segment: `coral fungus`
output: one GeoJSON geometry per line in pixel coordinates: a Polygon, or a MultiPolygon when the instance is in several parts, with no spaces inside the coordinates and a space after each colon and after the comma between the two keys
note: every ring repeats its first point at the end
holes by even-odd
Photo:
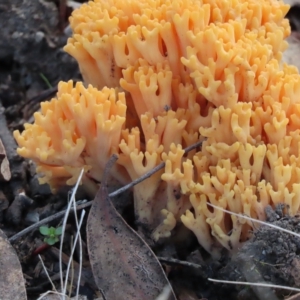
{"type": "Polygon", "coordinates": [[[241,213],[264,220],[264,207],[282,202],[288,205],[291,215],[300,210],[300,128],[300,76],[296,67],[282,64],[281,57],[288,44],[284,40],[290,33],[289,23],[284,17],[289,8],[282,1],[266,0],[131,0],[95,0],[74,11],[70,21],[73,33],[64,49],[77,60],[87,88],[80,84],[60,83],[57,98],[42,104],[42,111],[35,114],[35,124],[25,126],[23,133],[15,132],[15,137],[20,147],[18,153],[35,161],[43,181],[55,188],[63,177],[68,184],[73,184],[79,169],[84,168],[87,178],[101,181],[102,167],[113,152],[120,156],[113,175],[123,183],[137,178],[165,160],[166,168],[134,188],[135,212],[138,221],[152,230],[154,239],[169,236],[177,222],[181,222],[195,234],[199,242],[207,251],[214,253],[220,245],[230,250],[249,237],[251,223],[207,206],[211,203],[236,213],[241,213]],[[202,150],[184,155],[183,148],[200,140],[204,140],[202,150]]]}

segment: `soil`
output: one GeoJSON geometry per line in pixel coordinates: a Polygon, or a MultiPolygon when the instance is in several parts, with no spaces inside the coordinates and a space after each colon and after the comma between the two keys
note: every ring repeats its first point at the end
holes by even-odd
{"type": "MultiPolygon", "coordinates": [[[[57,83],[61,80],[81,80],[80,74],[76,63],[62,48],[66,43],[68,35],[65,29],[70,8],[66,9],[53,1],[37,0],[12,0],[0,2],[0,137],[5,147],[11,168],[12,177],[11,181],[0,181],[0,227],[9,238],[26,227],[35,223],[62,210],[66,207],[69,191],[65,188],[54,196],[47,186],[38,184],[33,165],[17,156],[15,151],[16,145],[10,133],[16,129],[22,129],[23,124],[32,120],[33,111],[38,110],[40,102],[50,99],[55,93],[57,83]]],[[[283,299],[293,293],[282,289],[261,288],[210,282],[208,278],[236,281],[270,283],[292,287],[300,287],[300,238],[263,225],[253,233],[253,238],[242,246],[238,252],[231,256],[224,252],[222,258],[218,261],[212,259],[209,255],[199,248],[195,238],[190,234],[189,242],[183,245],[170,240],[169,247],[154,249],[159,257],[165,257],[161,261],[177,294],[179,299],[206,299],[210,300],[237,299],[283,299]]],[[[52,281],[58,286],[60,282],[57,245],[49,246],[44,243],[41,234],[36,230],[15,241],[13,245],[21,263],[26,285],[28,299],[37,299],[39,295],[52,288],[39,260],[38,253],[42,256],[52,281]]],[[[275,209],[267,208],[267,221],[281,227],[300,234],[300,216],[291,217],[285,214],[286,207],[279,206],[275,209]]],[[[92,299],[99,297],[89,264],[86,247],[84,247],[84,260],[80,294],[92,299]]],[[[69,217],[64,244],[69,245],[74,233],[74,220],[69,217]]],[[[65,245],[63,259],[65,263],[70,253],[69,247],[65,245]]],[[[47,225],[57,227],[62,219],[58,219],[47,225]]],[[[88,198],[83,192],[79,192],[78,199],[88,198]]],[[[74,269],[78,268],[78,264],[74,260],[74,269]]],[[[84,226],[82,232],[84,238],[84,226]]]]}
{"type": "MultiPolygon", "coordinates": [[[[300,235],[296,236],[268,226],[262,226],[255,231],[251,240],[245,243],[227,264],[227,265],[218,272],[220,278],[235,281],[269,283],[284,286],[295,287],[299,287],[300,283],[300,255],[300,235]]],[[[286,213],[286,207],[283,205],[278,205],[274,211],[271,207],[266,207],[267,222],[271,224],[296,233],[300,234],[300,216],[289,217],[286,213]]],[[[250,288],[241,286],[237,288],[238,292],[237,299],[282,299],[290,293],[280,289],[275,291],[269,288],[250,288]]]]}

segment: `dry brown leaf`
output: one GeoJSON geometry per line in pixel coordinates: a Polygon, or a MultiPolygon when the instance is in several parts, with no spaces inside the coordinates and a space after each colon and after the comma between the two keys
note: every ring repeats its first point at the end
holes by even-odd
{"type": "Polygon", "coordinates": [[[7,181],[8,181],[11,179],[11,175],[9,163],[4,146],[0,138],[0,179],[2,178],[7,181]]]}
{"type": "Polygon", "coordinates": [[[1,265],[0,272],[0,300],[6,300],[17,299],[23,300],[27,299],[24,280],[22,271],[20,263],[15,251],[9,242],[5,234],[0,230],[0,267],[1,265]]]}
{"type": "Polygon", "coordinates": [[[285,299],[286,300],[300,300],[300,293],[298,293],[294,295],[285,299]]]}
{"type": "MultiPolygon", "coordinates": [[[[170,284],[157,258],[150,248],[142,239],[124,220],[111,203],[106,186],[106,182],[111,165],[115,162],[116,158],[113,158],[106,168],[101,186],[94,200],[89,215],[87,225],[87,238],[90,261],[96,284],[107,300],[125,300],[129,299],[134,300],[153,300],[157,298],[166,286],[170,284]]],[[[171,297],[168,299],[175,299],[175,296],[171,287],[171,297]]]]}

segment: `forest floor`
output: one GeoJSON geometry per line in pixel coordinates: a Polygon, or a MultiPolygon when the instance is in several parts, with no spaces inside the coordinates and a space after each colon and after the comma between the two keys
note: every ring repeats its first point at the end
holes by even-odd
{"type": "MultiPolygon", "coordinates": [[[[40,256],[55,287],[59,290],[60,283],[59,260],[59,243],[49,246],[39,231],[39,226],[20,237],[15,237],[18,233],[29,226],[66,209],[71,192],[66,188],[53,195],[47,185],[39,185],[33,163],[22,159],[16,153],[16,144],[12,135],[13,130],[22,130],[24,123],[33,121],[33,113],[39,109],[40,102],[49,100],[56,94],[58,81],[82,80],[76,61],[62,50],[69,35],[67,19],[72,9],[58,4],[65,1],[23,0],[0,1],[0,143],[0,205],[0,265],[0,299],[38,299],[40,295],[52,289],[52,285],[41,263],[40,256]],[[21,281],[25,283],[22,289],[21,281]]],[[[199,247],[194,236],[190,235],[189,242],[183,245],[171,239],[162,246],[153,249],[160,261],[179,300],[269,299],[300,299],[291,292],[283,289],[275,289],[268,287],[253,287],[231,284],[209,282],[208,278],[236,281],[267,283],[292,287],[300,287],[300,238],[263,225],[253,235],[252,239],[244,244],[239,251],[231,256],[224,252],[219,260],[213,259],[199,247]]],[[[82,229],[83,270],[79,290],[82,299],[94,299],[102,297],[95,282],[87,253],[85,226],[87,221],[85,217],[82,229]]],[[[290,217],[284,213],[286,208],[278,206],[275,211],[267,207],[267,221],[281,227],[300,234],[300,216],[290,217]]],[[[76,233],[75,218],[71,216],[67,222],[64,240],[62,259],[65,268],[70,258],[70,246],[76,233]]],[[[291,48],[293,52],[287,53],[286,60],[290,63],[299,64],[300,49],[297,32],[293,33],[291,48]]],[[[68,288],[70,295],[74,296],[79,269],[78,248],[73,257],[73,280],[68,288]]],[[[296,32],[300,10],[296,7],[290,14],[296,32]]],[[[56,228],[61,226],[63,216],[46,224],[56,228]]],[[[77,199],[90,199],[79,189],[77,199]]],[[[127,193],[125,197],[133,197],[127,193]]]]}

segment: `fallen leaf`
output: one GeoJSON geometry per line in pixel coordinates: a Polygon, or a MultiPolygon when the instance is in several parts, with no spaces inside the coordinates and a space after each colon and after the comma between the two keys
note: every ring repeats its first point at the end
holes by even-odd
{"type": "Polygon", "coordinates": [[[117,158],[113,157],[106,167],[101,186],[93,202],[89,215],[87,223],[87,239],[90,261],[96,284],[107,300],[125,300],[129,299],[134,300],[154,300],[160,295],[166,286],[170,286],[171,295],[168,299],[176,299],[174,293],[166,276],[157,258],[148,245],[142,239],[124,220],[112,204],[108,194],[106,182],[110,168],[117,158]]]}
{"type": "Polygon", "coordinates": [[[20,263],[17,255],[14,249],[9,242],[5,234],[0,230],[0,267],[1,265],[0,274],[0,300],[16,299],[20,299],[24,300],[27,299],[24,280],[22,271],[20,263]]]}
{"type": "Polygon", "coordinates": [[[5,180],[8,181],[11,179],[11,175],[9,163],[4,146],[0,138],[0,179],[1,177],[5,180]]]}
{"type": "Polygon", "coordinates": [[[285,299],[286,300],[300,300],[300,293],[298,293],[294,295],[285,299]]]}

